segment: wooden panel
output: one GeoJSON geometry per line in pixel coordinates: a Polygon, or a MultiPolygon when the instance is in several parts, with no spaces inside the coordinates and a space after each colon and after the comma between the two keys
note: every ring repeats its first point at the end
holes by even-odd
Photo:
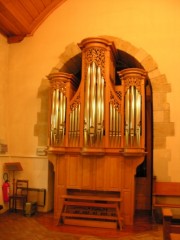
{"type": "Polygon", "coordinates": [[[35,6],[39,13],[43,11],[45,8],[44,4],[43,4],[42,0],[36,1],[38,0],[31,0],[34,6],[35,6]]]}
{"type": "Polygon", "coordinates": [[[124,176],[123,180],[124,184],[124,188],[126,189],[130,189],[132,184],[132,177],[133,171],[132,173],[133,169],[132,162],[131,160],[126,160],[124,167],[123,178],[124,176]]]}
{"type": "Polygon", "coordinates": [[[0,28],[1,32],[2,32],[7,36],[11,36],[13,34],[18,35],[22,34],[22,32],[19,27],[15,25],[17,24],[14,24],[10,21],[8,16],[4,16],[0,11],[0,28]]]}
{"type": "Polygon", "coordinates": [[[116,191],[121,189],[121,171],[120,162],[121,162],[119,157],[118,157],[108,156],[110,157],[106,157],[106,173],[105,171],[106,177],[106,190],[111,190],[111,191],[115,190],[116,191]]]}
{"type": "Polygon", "coordinates": [[[21,30],[21,32],[25,32],[28,31],[29,25],[28,20],[23,16],[22,11],[24,11],[23,7],[20,8],[19,6],[19,2],[17,1],[16,0],[13,4],[11,1],[6,1],[8,2],[4,5],[0,4],[0,8],[1,12],[3,12],[8,19],[10,19],[10,22],[14,23],[12,24],[18,26],[21,30]]]}
{"type": "Polygon", "coordinates": [[[52,1],[53,3],[53,0],[42,0],[43,5],[46,7],[50,4],[51,4],[52,1]]]}
{"type": "Polygon", "coordinates": [[[147,178],[145,177],[139,177],[135,179],[135,193],[136,191],[135,203],[136,209],[147,210],[151,209],[150,208],[151,202],[151,197],[150,192],[148,187],[147,189],[148,184],[147,182],[147,178]]]}
{"type": "Polygon", "coordinates": [[[95,163],[94,172],[95,170],[95,189],[99,190],[103,190],[105,188],[104,184],[105,186],[105,159],[101,157],[97,157],[95,163]]]}
{"type": "Polygon", "coordinates": [[[122,183],[121,179],[122,177],[122,172],[121,174],[122,168],[121,163],[123,162],[117,157],[82,157],[78,155],[73,155],[75,156],[69,156],[68,158],[67,171],[67,188],[71,188],[88,189],[104,190],[117,191],[121,189],[122,183]]]}
{"type": "Polygon", "coordinates": [[[21,0],[20,1],[21,3],[25,9],[29,14],[31,16],[32,16],[33,19],[37,17],[38,17],[39,12],[35,6],[32,2],[31,0],[25,0],[27,1],[21,0]]]}
{"type": "Polygon", "coordinates": [[[55,205],[54,208],[55,206],[55,211],[54,211],[57,216],[59,216],[59,214],[62,208],[63,204],[63,200],[61,196],[66,192],[66,189],[62,186],[58,186],[56,189],[57,193],[56,191],[55,201],[55,205]]]}
{"type": "Polygon", "coordinates": [[[117,228],[117,224],[116,222],[104,221],[104,222],[88,220],[72,219],[65,219],[64,223],[70,225],[80,226],[89,227],[96,227],[105,228],[109,228],[113,229],[112,228],[116,229],[117,228]]]}
{"type": "Polygon", "coordinates": [[[133,225],[133,214],[132,216],[133,209],[132,202],[133,200],[131,190],[125,190],[127,191],[123,191],[122,196],[123,194],[122,199],[123,199],[122,203],[122,207],[124,216],[124,220],[125,224],[131,225],[132,223],[133,225]]]}
{"type": "Polygon", "coordinates": [[[32,34],[47,16],[57,7],[65,1],[66,0],[15,0],[17,1],[10,0],[8,1],[0,0],[0,15],[1,13],[0,22],[0,31],[3,35],[7,37],[9,43],[18,42],[22,40],[25,36],[32,34]]]}
{"type": "Polygon", "coordinates": [[[57,176],[56,174],[57,180],[57,185],[64,185],[66,182],[66,157],[64,156],[62,157],[58,157],[57,162],[57,176]]]}
{"type": "Polygon", "coordinates": [[[85,157],[84,159],[83,157],[82,172],[82,188],[85,189],[94,189],[93,182],[94,178],[93,169],[94,161],[94,157],[85,157]]]}
{"type": "Polygon", "coordinates": [[[81,184],[82,168],[82,160],[80,156],[78,155],[68,156],[67,173],[67,188],[81,188],[81,184]]]}

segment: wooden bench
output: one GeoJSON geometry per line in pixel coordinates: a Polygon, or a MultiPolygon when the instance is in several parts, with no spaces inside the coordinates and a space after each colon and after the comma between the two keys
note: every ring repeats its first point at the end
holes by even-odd
{"type": "Polygon", "coordinates": [[[94,194],[95,195],[74,195],[68,194],[62,196],[63,204],[58,221],[58,223],[65,223],[65,224],[86,226],[99,227],[114,228],[118,226],[121,230],[122,228],[123,218],[121,217],[120,210],[120,204],[122,200],[120,197],[103,196],[94,194]]]}
{"type": "Polygon", "coordinates": [[[172,212],[171,209],[167,208],[163,208],[162,210],[163,218],[163,239],[166,240],[173,240],[180,239],[180,219],[175,217],[172,212]]]}
{"type": "Polygon", "coordinates": [[[162,209],[163,208],[180,208],[180,182],[162,182],[154,181],[153,187],[152,212],[153,217],[155,220],[155,210],[158,208],[162,209]]]}

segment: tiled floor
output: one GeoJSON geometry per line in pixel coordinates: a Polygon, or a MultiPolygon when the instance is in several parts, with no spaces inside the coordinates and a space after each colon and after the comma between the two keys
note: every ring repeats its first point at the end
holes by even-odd
{"type": "Polygon", "coordinates": [[[113,229],[93,228],[69,226],[62,225],[56,226],[52,213],[45,214],[39,213],[31,217],[26,217],[19,213],[11,213],[7,212],[0,215],[0,240],[61,240],[106,240],[106,239],[110,240],[114,239],[119,240],[162,240],[162,225],[152,224],[150,216],[140,216],[136,217],[134,226],[130,227],[125,226],[123,230],[121,231],[113,229]]]}

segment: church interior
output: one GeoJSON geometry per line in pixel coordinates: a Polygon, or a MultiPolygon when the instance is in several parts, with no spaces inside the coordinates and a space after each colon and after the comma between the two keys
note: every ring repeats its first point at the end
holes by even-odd
{"type": "Polygon", "coordinates": [[[179,166],[180,150],[179,146],[180,132],[180,114],[178,110],[179,84],[180,75],[178,71],[180,50],[179,15],[180,4],[178,0],[141,1],[125,0],[97,0],[88,1],[78,0],[16,0],[0,1],[0,60],[1,64],[0,73],[0,172],[1,176],[0,207],[0,227],[2,239],[16,239],[15,236],[21,239],[35,239],[40,236],[44,239],[123,239],[142,239],[175,240],[180,239],[180,187],[179,166]],[[22,226],[28,232],[21,233],[22,226]],[[7,230],[12,225],[11,231],[7,230]]]}

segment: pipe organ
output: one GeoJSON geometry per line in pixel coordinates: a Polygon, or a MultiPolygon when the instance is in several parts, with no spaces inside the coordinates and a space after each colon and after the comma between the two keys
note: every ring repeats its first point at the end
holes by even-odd
{"type": "Polygon", "coordinates": [[[67,115],[67,108],[69,105],[69,98],[73,96],[75,92],[75,90],[77,86],[77,79],[72,74],[62,73],[53,73],[48,76],[51,86],[51,103],[50,110],[51,108],[50,121],[50,131],[49,129],[50,136],[49,141],[49,145],[55,147],[62,146],[62,148],[65,144],[66,128],[68,122],[69,126],[69,140],[71,141],[72,136],[73,134],[77,134],[78,128],[78,110],[80,106],[78,106],[75,102],[72,106],[71,104],[70,122],[66,121],[67,115]]]}
{"type": "MultiPolygon", "coordinates": [[[[95,226],[99,224],[100,218],[93,217],[91,213],[84,215],[81,220],[81,214],[70,213],[65,212],[64,201],[68,206],[74,204],[65,201],[65,198],[70,199],[79,198],[81,202],[78,207],[87,207],[87,195],[90,200],[96,199],[91,208],[97,204],[99,196],[101,204],[104,198],[105,199],[102,206],[112,208],[111,202],[118,204],[119,212],[112,214],[117,215],[117,221],[120,226],[121,224],[120,218],[127,226],[133,224],[134,205],[134,176],[138,165],[143,162],[145,154],[145,95],[146,73],[143,69],[133,68],[126,69],[116,72],[116,67],[118,56],[117,50],[113,42],[107,40],[102,38],[88,38],[83,40],[79,45],[82,52],[82,60],[81,79],[79,80],[72,74],[60,72],[52,73],[48,76],[50,83],[49,143],[48,150],[48,156],[50,161],[54,164],[55,174],[54,217],[59,221],[63,219],[64,223],[83,225],[86,220],[86,225],[95,226]],[[121,84],[117,84],[116,77],[118,76],[121,84]]],[[[106,223],[109,222],[109,227],[116,222],[115,218],[108,217],[106,223]]]]}

